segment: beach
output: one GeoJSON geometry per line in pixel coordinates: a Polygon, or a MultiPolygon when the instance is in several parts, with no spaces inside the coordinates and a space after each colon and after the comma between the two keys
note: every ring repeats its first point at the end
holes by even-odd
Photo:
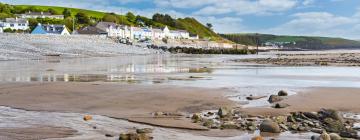
{"type": "MultiPolygon", "coordinates": [[[[43,57],[35,60],[31,58],[9,61],[0,61],[0,104],[3,110],[0,114],[0,118],[4,123],[0,127],[2,131],[1,136],[8,139],[15,139],[32,135],[55,139],[118,139],[119,134],[134,131],[138,128],[154,128],[152,135],[155,139],[248,139],[261,135],[268,138],[285,139],[309,139],[313,135],[318,135],[310,131],[303,133],[294,133],[287,131],[274,135],[266,135],[260,134],[257,125],[255,130],[250,131],[240,129],[211,129],[203,125],[202,122],[194,123],[193,116],[198,113],[208,113],[217,114],[219,108],[231,108],[236,112],[234,117],[245,116],[238,120],[255,119],[251,116],[259,116],[258,121],[269,118],[280,116],[286,116],[294,112],[317,112],[324,108],[337,110],[343,114],[350,113],[355,116],[360,113],[359,102],[360,75],[356,74],[358,67],[344,65],[326,66],[319,66],[315,65],[298,67],[279,65],[264,65],[255,63],[238,61],[238,60],[259,59],[279,56],[272,53],[262,53],[258,55],[208,55],[160,54],[151,51],[146,55],[135,53],[128,53],[118,52],[102,57],[95,50],[93,55],[82,55],[76,57],[56,56],[43,57]],[[281,90],[285,90],[289,95],[279,102],[289,106],[281,109],[271,107],[275,105],[268,102],[269,96],[277,94],[281,90]],[[82,120],[85,115],[92,115],[92,120],[86,121],[82,120]],[[246,98],[246,97],[264,96],[251,101],[246,98]]],[[[132,48],[118,47],[126,52],[132,48]]],[[[14,52],[11,56],[21,57],[14,52]]],[[[351,51],[343,53],[354,53],[351,51]]]]}

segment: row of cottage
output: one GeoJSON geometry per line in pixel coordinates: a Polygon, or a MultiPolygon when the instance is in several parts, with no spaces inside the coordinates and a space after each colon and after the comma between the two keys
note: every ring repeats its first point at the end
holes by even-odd
{"type": "MultiPolygon", "coordinates": [[[[112,37],[120,38],[133,39],[140,39],[138,40],[147,39],[161,39],[165,38],[174,39],[198,39],[198,35],[190,35],[190,33],[184,30],[171,30],[166,26],[163,28],[141,27],[135,27],[123,25],[119,25],[111,22],[100,22],[93,26],[87,26],[80,29],[71,33],[68,30],[65,25],[61,25],[39,24],[30,34],[49,34],[62,35],[79,34],[96,35],[112,37]]],[[[28,13],[16,15],[19,17],[13,18],[7,18],[3,21],[0,21],[0,32],[2,32],[6,29],[17,30],[29,30],[29,23],[27,18],[48,18],[63,19],[63,15],[51,15],[50,13],[42,12],[28,12],[28,13]]]]}

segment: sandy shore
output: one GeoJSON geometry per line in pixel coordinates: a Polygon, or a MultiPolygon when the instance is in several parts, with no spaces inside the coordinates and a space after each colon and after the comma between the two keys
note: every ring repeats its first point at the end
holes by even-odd
{"type": "Polygon", "coordinates": [[[347,112],[360,113],[360,88],[310,88],[302,91],[295,95],[287,97],[285,100],[281,101],[282,102],[291,105],[288,107],[283,109],[265,108],[257,107],[259,108],[253,108],[239,109],[247,113],[255,115],[280,115],[287,114],[291,112],[299,112],[297,111],[306,112],[311,112],[318,111],[323,108],[335,109],[343,112],[347,112]]]}
{"type": "Polygon", "coordinates": [[[108,116],[116,118],[130,119],[136,122],[142,122],[155,125],[167,127],[202,130],[207,129],[201,126],[195,125],[188,120],[170,117],[171,118],[153,118],[151,114],[155,112],[190,113],[199,112],[203,110],[209,110],[218,109],[219,106],[231,106],[234,104],[224,97],[225,92],[221,90],[194,88],[190,88],[166,86],[157,86],[129,85],[106,83],[97,84],[91,83],[66,83],[60,82],[58,83],[24,83],[4,84],[0,85],[0,105],[29,110],[45,111],[68,112],[90,113],[95,114],[108,116]]]}
{"type": "Polygon", "coordinates": [[[234,60],[237,62],[255,63],[260,64],[269,64],[287,66],[360,66],[360,52],[355,50],[356,51],[349,50],[346,50],[342,51],[338,51],[308,52],[283,52],[269,53],[271,54],[275,54],[274,56],[263,58],[254,58],[248,59],[234,60]]]}

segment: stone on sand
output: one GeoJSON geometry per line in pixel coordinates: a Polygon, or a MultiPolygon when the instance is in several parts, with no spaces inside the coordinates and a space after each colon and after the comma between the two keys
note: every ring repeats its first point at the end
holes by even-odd
{"type": "Polygon", "coordinates": [[[261,123],[259,128],[260,130],[260,132],[264,132],[275,133],[280,133],[280,129],[279,125],[275,122],[272,121],[272,120],[266,119],[268,120],[265,120],[261,123]]]}

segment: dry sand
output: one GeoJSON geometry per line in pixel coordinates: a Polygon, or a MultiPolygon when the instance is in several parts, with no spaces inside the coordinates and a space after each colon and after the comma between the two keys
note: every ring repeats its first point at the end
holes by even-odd
{"type": "Polygon", "coordinates": [[[18,128],[14,128],[0,129],[0,139],[3,140],[38,140],[43,139],[58,138],[62,138],[72,136],[76,134],[76,130],[74,130],[70,128],[59,127],[45,126],[40,126],[38,127],[18,128]]]}

